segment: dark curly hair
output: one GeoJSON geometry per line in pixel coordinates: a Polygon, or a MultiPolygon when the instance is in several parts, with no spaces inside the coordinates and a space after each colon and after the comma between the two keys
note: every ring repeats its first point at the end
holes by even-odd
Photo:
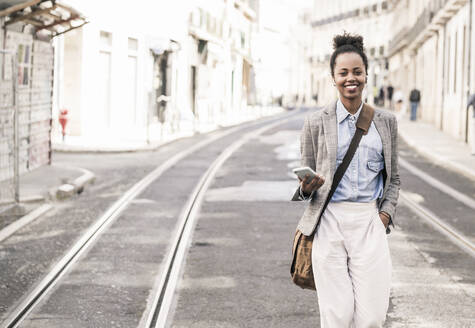
{"type": "Polygon", "coordinates": [[[334,51],[330,59],[330,66],[332,78],[334,75],[334,69],[337,56],[343,53],[349,53],[353,52],[359,54],[362,59],[365,66],[366,73],[368,70],[368,60],[364,50],[363,41],[363,37],[360,35],[353,35],[345,32],[341,35],[336,35],[333,39],[333,45],[334,51]]]}

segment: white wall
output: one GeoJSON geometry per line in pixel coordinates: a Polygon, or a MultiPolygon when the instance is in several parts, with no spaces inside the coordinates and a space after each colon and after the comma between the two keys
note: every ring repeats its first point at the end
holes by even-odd
{"type": "MultiPolygon", "coordinates": [[[[136,1],[133,6],[119,6],[113,1],[72,0],[68,1],[89,19],[90,23],[78,30],[70,32],[64,36],[64,75],[58,78],[64,83],[64,95],[57,107],[71,108],[70,118],[71,123],[69,132],[74,135],[105,136],[112,138],[119,136],[124,137],[124,131],[128,131],[124,138],[143,139],[146,133],[146,126],[150,117],[149,113],[149,94],[152,89],[153,57],[149,48],[167,47],[171,39],[178,41],[182,47],[186,46],[188,34],[188,17],[190,8],[186,1],[160,2],[153,2],[142,0],[136,1]],[[112,38],[111,46],[101,44],[101,32],[110,33],[112,38]],[[136,50],[129,50],[129,38],[136,40],[138,46],[136,50]],[[108,71],[110,75],[110,82],[107,86],[103,77],[108,71]],[[103,64],[110,57],[110,69],[103,64]],[[109,111],[105,110],[103,104],[109,101],[109,111]],[[110,92],[108,96],[106,90],[110,92]]],[[[173,102],[172,107],[179,111],[190,105],[182,101],[188,87],[188,72],[183,48],[172,55],[175,62],[167,79],[173,80],[171,92],[173,102]]],[[[180,117],[180,113],[173,112],[173,116],[180,117]]]]}

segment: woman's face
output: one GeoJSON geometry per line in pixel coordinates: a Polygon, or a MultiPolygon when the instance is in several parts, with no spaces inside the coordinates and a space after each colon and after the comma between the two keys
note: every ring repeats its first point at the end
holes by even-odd
{"type": "Polygon", "coordinates": [[[333,78],[340,95],[348,100],[361,99],[363,90],[366,82],[366,70],[362,58],[358,53],[352,52],[344,53],[337,56],[335,62],[334,74],[333,78]]]}

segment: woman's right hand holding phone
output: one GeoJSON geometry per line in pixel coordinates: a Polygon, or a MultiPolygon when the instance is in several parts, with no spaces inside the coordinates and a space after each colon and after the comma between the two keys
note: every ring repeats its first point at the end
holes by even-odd
{"type": "Polygon", "coordinates": [[[313,178],[308,174],[306,175],[302,181],[299,177],[300,183],[300,188],[304,195],[309,196],[312,192],[317,190],[323,185],[325,181],[324,177],[318,174],[314,177],[313,178]]]}

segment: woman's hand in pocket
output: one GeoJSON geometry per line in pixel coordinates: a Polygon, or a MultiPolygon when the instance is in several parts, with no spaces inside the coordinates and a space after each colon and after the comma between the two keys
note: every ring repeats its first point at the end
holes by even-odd
{"type": "Polygon", "coordinates": [[[388,229],[388,227],[390,220],[389,214],[387,214],[384,212],[379,212],[379,216],[381,221],[386,229],[387,227],[388,229]]]}
{"type": "Polygon", "coordinates": [[[309,195],[314,191],[318,190],[324,183],[326,178],[322,177],[324,176],[318,175],[312,179],[309,175],[306,175],[304,179],[305,180],[300,180],[300,186],[301,190],[304,194],[305,195],[309,195]]]}

